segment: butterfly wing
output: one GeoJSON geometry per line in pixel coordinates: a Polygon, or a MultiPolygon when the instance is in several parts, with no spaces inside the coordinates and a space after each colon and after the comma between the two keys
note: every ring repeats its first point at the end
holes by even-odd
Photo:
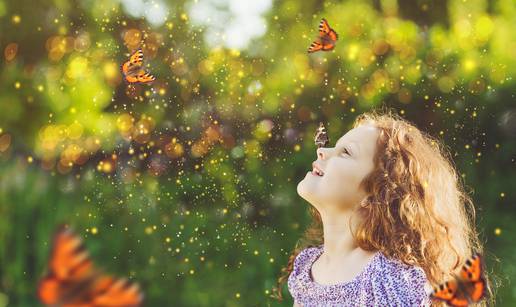
{"type": "Polygon", "coordinates": [[[448,305],[458,307],[467,306],[472,302],[477,302],[481,300],[485,294],[485,289],[486,285],[485,280],[483,277],[483,269],[482,267],[483,259],[481,255],[477,253],[465,262],[460,272],[460,275],[452,280],[440,285],[432,294],[434,298],[446,301],[448,305]]]}
{"type": "Polygon", "coordinates": [[[138,49],[130,56],[129,61],[131,64],[132,65],[138,66],[142,66],[143,60],[143,51],[140,49],[138,49]]]}
{"type": "Polygon", "coordinates": [[[481,300],[485,294],[486,290],[486,286],[485,281],[482,277],[481,279],[473,284],[472,290],[469,295],[470,295],[470,297],[473,302],[477,302],[481,300]]]}
{"type": "Polygon", "coordinates": [[[104,276],[96,281],[92,293],[91,306],[100,306],[104,307],[115,306],[133,307],[140,306],[143,300],[143,294],[139,288],[138,284],[130,282],[124,278],[116,279],[110,276],[104,276]]]}
{"type": "Polygon", "coordinates": [[[56,305],[66,307],[137,307],[142,303],[143,295],[137,284],[131,283],[124,279],[117,279],[100,273],[94,266],[82,242],[81,238],[62,226],[55,235],[49,266],[49,272],[41,281],[38,288],[38,295],[42,303],[49,305],[56,305]]]}
{"type": "Polygon", "coordinates": [[[458,285],[456,280],[451,280],[446,282],[439,285],[439,287],[435,288],[431,295],[432,297],[436,299],[441,300],[448,302],[452,300],[456,295],[458,290],[458,285]]]}
{"type": "Polygon", "coordinates": [[[151,74],[150,73],[143,70],[142,70],[138,72],[136,76],[138,81],[138,82],[145,83],[151,82],[155,80],[155,77],[151,74]]]}
{"type": "Polygon", "coordinates": [[[338,38],[338,35],[335,30],[332,29],[324,17],[319,24],[319,36],[317,40],[312,43],[308,50],[309,53],[315,52],[320,50],[325,51],[329,51],[334,49],[335,43],[338,38]]]}
{"type": "Polygon", "coordinates": [[[124,76],[128,74],[129,73],[129,69],[131,66],[131,62],[129,61],[127,61],[123,63],[122,67],[122,71],[124,75],[124,76]]]}
{"type": "Polygon", "coordinates": [[[326,130],[323,123],[321,122],[317,130],[316,134],[314,138],[315,144],[318,148],[327,146],[329,141],[328,134],[327,136],[326,130]]]}
{"type": "Polygon", "coordinates": [[[468,300],[464,297],[455,297],[446,303],[449,303],[447,304],[453,307],[465,307],[469,306],[469,304],[468,300]]]}
{"type": "Polygon", "coordinates": [[[477,253],[467,260],[461,270],[460,275],[465,284],[466,294],[472,302],[478,302],[485,294],[485,286],[486,288],[485,280],[483,277],[483,260],[482,256],[478,253],[477,253]]]}
{"type": "Polygon", "coordinates": [[[338,40],[338,35],[335,30],[330,27],[326,19],[323,18],[320,23],[319,28],[319,35],[322,37],[328,37],[331,41],[336,42],[334,41],[338,40]]]}
{"type": "Polygon", "coordinates": [[[323,36],[329,33],[331,28],[330,27],[326,19],[324,18],[322,18],[319,25],[319,35],[322,36],[323,36]]]}
{"type": "Polygon", "coordinates": [[[154,76],[147,72],[142,68],[143,64],[143,51],[140,49],[138,49],[130,56],[129,60],[122,65],[122,71],[124,75],[125,79],[128,83],[147,83],[151,82],[155,80],[154,76]]]}
{"type": "Polygon", "coordinates": [[[129,72],[125,77],[125,80],[129,83],[147,83],[151,82],[155,80],[155,77],[151,74],[142,69],[137,70],[129,72]]]}
{"type": "Polygon", "coordinates": [[[314,41],[310,46],[308,49],[308,53],[312,53],[323,49],[323,45],[322,43],[318,41],[314,41]]]}
{"type": "Polygon", "coordinates": [[[467,307],[470,302],[469,287],[459,278],[455,278],[442,284],[432,292],[431,297],[438,300],[445,301],[449,306],[458,307],[467,307]]]}
{"type": "Polygon", "coordinates": [[[126,81],[130,83],[135,83],[139,82],[144,83],[150,82],[155,80],[154,76],[146,72],[142,69],[143,63],[143,52],[141,49],[137,49],[130,57],[129,60],[125,62],[122,66],[122,71],[124,75],[126,81]]]}
{"type": "Polygon", "coordinates": [[[125,76],[125,80],[129,83],[137,83],[138,81],[138,77],[134,73],[130,73],[126,75],[125,76]]]}
{"type": "Polygon", "coordinates": [[[332,29],[330,29],[330,33],[329,31],[328,35],[333,42],[337,41],[338,39],[338,34],[332,29]]]}
{"type": "Polygon", "coordinates": [[[143,64],[143,51],[140,49],[137,50],[131,54],[129,60],[125,62],[122,66],[122,71],[125,75],[129,73],[130,73],[130,71],[136,67],[141,67],[143,64]]]}
{"type": "Polygon", "coordinates": [[[334,49],[335,45],[336,44],[332,41],[328,40],[323,40],[322,46],[322,50],[325,51],[330,51],[334,49]]]}
{"type": "Polygon", "coordinates": [[[38,296],[43,303],[49,305],[57,304],[65,300],[77,290],[75,286],[83,286],[88,284],[94,277],[96,273],[91,260],[80,238],[75,235],[67,228],[61,227],[55,234],[52,248],[51,257],[49,261],[49,272],[40,282],[38,288],[38,296]]]}
{"type": "Polygon", "coordinates": [[[474,282],[479,281],[483,272],[482,269],[482,257],[477,253],[469,259],[467,259],[464,265],[461,270],[460,274],[463,279],[465,280],[474,282]]]}

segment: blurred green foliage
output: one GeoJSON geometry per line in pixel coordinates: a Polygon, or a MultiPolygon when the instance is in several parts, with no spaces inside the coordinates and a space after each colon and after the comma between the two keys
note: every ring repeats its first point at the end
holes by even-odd
{"type": "Polygon", "coordinates": [[[370,1],[276,1],[262,12],[267,31],[239,49],[229,48],[240,36],[214,35],[214,29],[232,27],[227,15],[237,2],[209,1],[55,1],[0,0],[0,139],[0,306],[36,306],[35,286],[45,270],[51,236],[57,224],[67,222],[82,234],[95,262],[110,273],[133,278],[143,286],[148,306],[234,306],[293,305],[285,287],[286,300],[279,304],[268,297],[282,267],[309,220],[306,204],[296,193],[296,186],[316,156],[312,136],[319,121],[326,122],[331,141],[346,133],[356,115],[381,105],[392,107],[423,130],[442,138],[452,152],[457,168],[472,191],[478,210],[477,223],[487,249],[487,267],[498,276],[497,300],[500,306],[516,306],[516,290],[510,282],[516,275],[515,231],[516,199],[514,192],[516,139],[515,75],[516,69],[516,7],[514,0],[370,1]],[[148,68],[158,79],[151,85],[129,85],[123,82],[119,67],[137,47],[143,47],[148,68]],[[325,17],[340,36],[334,52],[307,54],[306,50],[315,37],[321,17],[325,17]],[[154,15],[140,18],[133,3],[140,3],[143,11],[154,6],[169,13],[161,23],[151,22],[154,15]],[[212,20],[194,17],[202,7],[218,8],[207,12],[212,20]]]}

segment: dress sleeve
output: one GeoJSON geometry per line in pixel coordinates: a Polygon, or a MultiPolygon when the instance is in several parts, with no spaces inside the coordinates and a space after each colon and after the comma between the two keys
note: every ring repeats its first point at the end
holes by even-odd
{"type": "Polygon", "coordinates": [[[424,271],[421,267],[400,265],[401,266],[388,266],[384,268],[381,284],[382,291],[379,293],[375,293],[375,296],[382,296],[381,298],[377,297],[377,301],[381,301],[383,306],[408,306],[412,307],[431,306],[431,301],[426,289],[427,279],[424,271]]]}
{"type": "Polygon", "coordinates": [[[419,267],[412,267],[406,271],[402,271],[402,276],[403,280],[402,282],[403,286],[400,287],[407,295],[410,299],[410,306],[430,306],[431,302],[425,286],[427,284],[427,280],[426,275],[423,269],[419,267]]]}
{"type": "Polygon", "coordinates": [[[306,258],[306,254],[308,253],[309,249],[310,248],[306,248],[302,250],[297,254],[293,264],[293,269],[292,273],[296,273],[294,274],[297,275],[301,272],[300,271],[304,265],[304,258],[306,258]]]}
{"type": "Polygon", "coordinates": [[[289,291],[294,300],[297,304],[299,304],[298,300],[299,292],[299,288],[298,284],[299,280],[299,275],[300,275],[303,268],[304,260],[307,249],[302,249],[304,250],[300,251],[294,260],[293,267],[293,268],[288,278],[288,283],[287,281],[289,291]]]}

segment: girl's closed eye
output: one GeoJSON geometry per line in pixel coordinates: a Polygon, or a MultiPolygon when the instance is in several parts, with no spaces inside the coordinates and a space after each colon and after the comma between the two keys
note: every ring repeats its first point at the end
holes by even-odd
{"type": "Polygon", "coordinates": [[[345,148],[343,148],[341,152],[341,154],[346,155],[350,155],[349,151],[345,148]]]}

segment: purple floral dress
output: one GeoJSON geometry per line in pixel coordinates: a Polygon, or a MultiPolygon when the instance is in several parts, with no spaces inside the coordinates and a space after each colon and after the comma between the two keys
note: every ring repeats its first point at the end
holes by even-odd
{"type": "Polygon", "coordinates": [[[297,304],[305,307],[316,306],[430,306],[431,302],[425,284],[427,280],[423,269],[417,266],[411,266],[394,259],[388,258],[381,252],[377,252],[363,270],[353,280],[332,285],[323,285],[316,282],[312,279],[311,270],[312,265],[323,252],[323,244],[318,247],[310,247],[301,251],[295,259],[292,271],[288,279],[288,289],[297,304]]]}

